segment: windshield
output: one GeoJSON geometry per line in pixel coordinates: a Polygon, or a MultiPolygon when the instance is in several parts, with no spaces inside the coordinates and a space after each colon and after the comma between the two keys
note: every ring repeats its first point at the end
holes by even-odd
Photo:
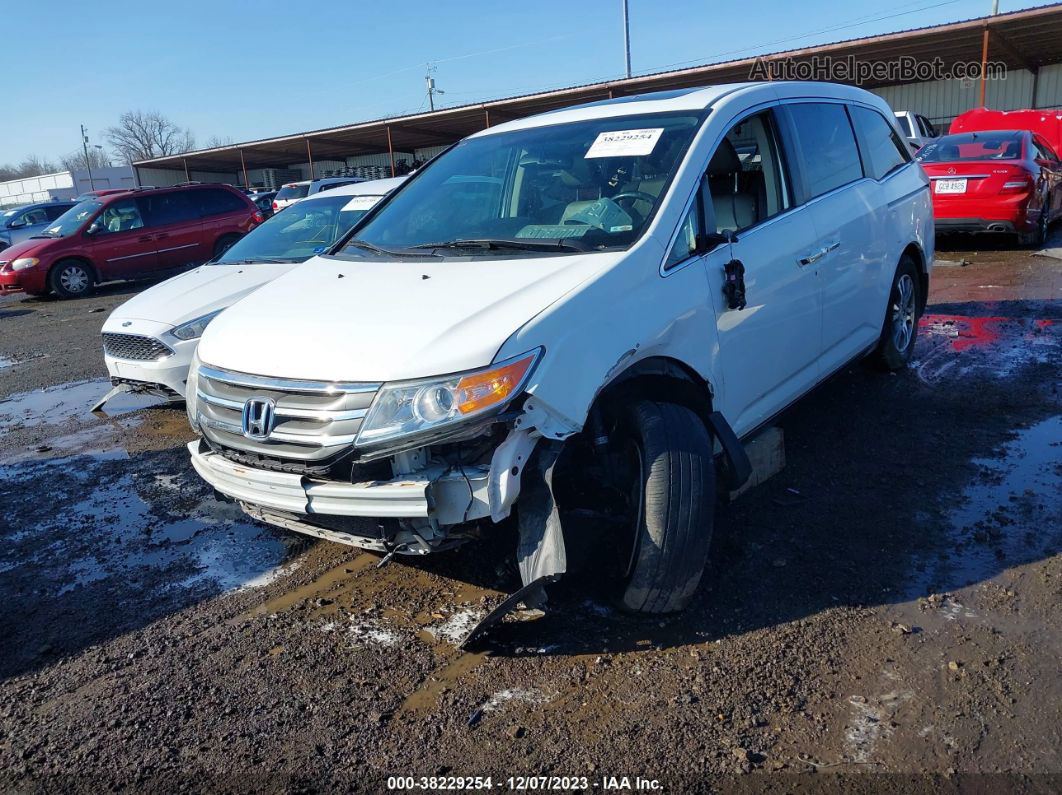
{"type": "Polygon", "coordinates": [[[469,138],[436,159],[374,215],[343,250],[344,254],[368,255],[393,254],[395,249],[430,248],[443,255],[435,244],[467,254],[511,256],[514,250],[527,256],[564,248],[591,250],[628,246],[637,239],[654,213],[699,124],[699,115],[674,113],[597,119],[469,138]],[[461,245],[461,241],[478,241],[481,245],[461,245]]]}
{"type": "Polygon", "coordinates": [[[41,235],[49,237],[67,237],[80,229],[88,219],[96,213],[102,206],[102,202],[95,197],[78,203],[57,218],[55,222],[42,231],[41,235]]]}
{"type": "Polygon", "coordinates": [[[275,200],[292,200],[305,198],[308,194],[309,188],[309,184],[305,185],[290,185],[284,186],[276,193],[275,200]]]}
{"type": "Polygon", "coordinates": [[[915,159],[924,163],[982,160],[1017,160],[1021,158],[1022,144],[1022,136],[1020,132],[980,132],[945,136],[920,149],[915,159]]]}
{"type": "Polygon", "coordinates": [[[332,196],[309,199],[293,205],[262,223],[227,250],[214,264],[230,264],[247,262],[302,261],[325,250],[344,234],[381,199],[382,195],[332,196]]]}

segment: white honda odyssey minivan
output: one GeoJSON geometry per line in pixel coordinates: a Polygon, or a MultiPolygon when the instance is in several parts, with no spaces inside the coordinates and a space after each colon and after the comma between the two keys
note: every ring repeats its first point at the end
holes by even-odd
{"type": "Polygon", "coordinates": [[[593,103],[502,124],[472,135],[442,154],[369,212],[335,247],[235,304],[205,329],[189,379],[187,406],[199,440],[189,445],[194,467],[211,485],[263,522],[388,554],[429,554],[487,534],[513,511],[520,538],[515,552],[527,596],[566,570],[565,545],[595,522],[566,522],[574,510],[601,518],[600,568],[616,577],[618,599],[629,610],[654,613],[680,610],[693,598],[707,560],[717,480],[733,489],[750,474],[743,441],[844,364],[868,355],[890,370],[909,362],[926,297],[934,244],[930,191],[885,102],[864,90],[826,83],[772,82],[687,89],[593,103]]]}

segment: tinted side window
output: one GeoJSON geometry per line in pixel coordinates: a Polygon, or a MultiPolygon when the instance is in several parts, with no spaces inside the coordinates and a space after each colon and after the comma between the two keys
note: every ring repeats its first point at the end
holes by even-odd
{"type": "Polygon", "coordinates": [[[864,158],[867,175],[878,180],[910,160],[907,147],[899,138],[890,124],[877,111],[853,106],[849,109],[860,138],[860,145],[864,158]]]}
{"type": "Polygon", "coordinates": [[[199,218],[199,209],[188,191],[175,191],[167,193],[155,194],[143,198],[142,202],[145,208],[146,222],[149,226],[158,226],[168,224],[188,222],[199,218]]]}
{"type": "Polygon", "coordinates": [[[194,191],[194,195],[203,216],[208,216],[248,209],[245,203],[237,196],[225,190],[207,188],[194,191]]]}
{"type": "Polygon", "coordinates": [[[821,103],[801,103],[786,106],[792,121],[797,149],[796,155],[803,164],[808,200],[863,177],[863,173],[855,138],[844,106],[839,104],[821,103]]]}
{"type": "Polygon", "coordinates": [[[25,212],[21,219],[27,225],[36,225],[45,223],[49,220],[43,208],[36,208],[25,212]]]}
{"type": "Polygon", "coordinates": [[[44,208],[45,213],[49,221],[55,220],[72,207],[74,205],[61,205],[57,206],[51,206],[44,208]]]}

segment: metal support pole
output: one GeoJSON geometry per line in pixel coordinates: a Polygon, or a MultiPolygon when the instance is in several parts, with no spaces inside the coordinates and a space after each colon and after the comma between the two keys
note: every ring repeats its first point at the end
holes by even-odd
{"type": "Polygon", "coordinates": [[[191,182],[190,173],[188,164],[187,159],[182,158],[185,174],[186,182],[191,182]]]}
{"type": "MultiPolygon", "coordinates": [[[[90,190],[94,191],[95,190],[89,155],[87,145],[87,135],[83,124],[81,126],[81,133],[85,163],[88,174],[90,185],[90,190]]],[[[75,189],[77,188],[75,179],[75,189]]]]}
{"type": "Polygon", "coordinates": [[[1035,109],[1037,108],[1037,101],[1039,78],[1040,70],[1038,66],[1032,72],[1033,78],[1031,94],[1032,96],[1030,108],[1035,109]]]}
{"type": "Polygon", "coordinates": [[[142,183],[138,166],[132,165],[131,168],[133,173],[134,185],[136,187],[141,187],[142,183]]]}
{"type": "Polygon", "coordinates": [[[241,148],[239,151],[240,153],[241,163],[244,181],[244,188],[250,189],[250,187],[247,169],[243,150],[241,148]]]}
{"type": "Polygon", "coordinates": [[[393,149],[390,124],[386,128],[388,146],[388,150],[390,162],[391,176],[396,177],[394,153],[393,149]]]}
{"type": "Polygon", "coordinates": [[[989,42],[989,27],[985,25],[983,33],[983,39],[979,99],[979,106],[986,107],[986,76],[989,42]]]}
{"type": "Polygon", "coordinates": [[[488,129],[491,125],[489,109],[484,109],[485,113],[485,125],[488,129]]]}
{"type": "Polygon", "coordinates": [[[315,179],[315,171],[310,142],[310,138],[306,138],[306,146],[309,163],[310,175],[311,180],[315,179]]]}
{"type": "Polygon", "coordinates": [[[622,0],[624,37],[625,54],[626,76],[629,79],[632,75],[630,49],[629,18],[628,9],[628,0],[622,0]]]}

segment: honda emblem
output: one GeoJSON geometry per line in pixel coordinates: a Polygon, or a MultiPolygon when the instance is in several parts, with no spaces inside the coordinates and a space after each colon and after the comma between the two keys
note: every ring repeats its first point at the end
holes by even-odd
{"type": "Polygon", "coordinates": [[[268,438],[274,426],[275,418],[275,401],[267,397],[252,397],[245,402],[242,412],[242,432],[245,437],[259,440],[268,438]]]}

